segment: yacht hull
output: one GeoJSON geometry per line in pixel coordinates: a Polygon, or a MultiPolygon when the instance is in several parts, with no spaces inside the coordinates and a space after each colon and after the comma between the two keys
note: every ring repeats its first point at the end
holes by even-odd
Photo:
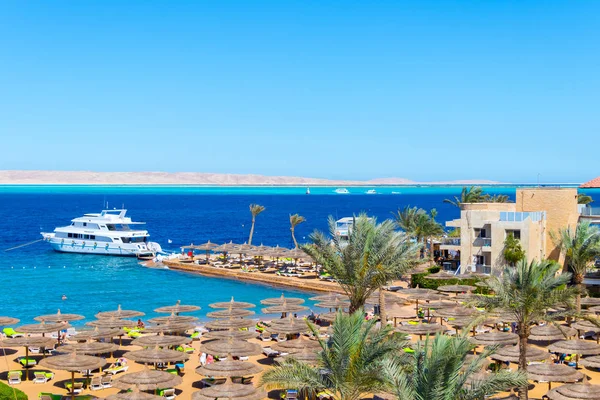
{"type": "Polygon", "coordinates": [[[153,252],[144,247],[142,249],[135,244],[125,244],[117,245],[113,243],[106,243],[96,242],[89,240],[64,240],[56,238],[45,238],[54,251],[66,253],[92,254],[101,255],[122,256],[135,257],[155,255],[153,252]]]}

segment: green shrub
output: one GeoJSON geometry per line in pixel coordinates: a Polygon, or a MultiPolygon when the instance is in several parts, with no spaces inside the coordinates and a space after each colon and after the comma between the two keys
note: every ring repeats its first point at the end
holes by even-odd
{"type": "Polygon", "coordinates": [[[16,394],[16,400],[28,400],[28,396],[20,390],[12,387],[0,381],[0,400],[15,400],[15,392],[16,394]]]}
{"type": "MultiPolygon", "coordinates": [[[[473,293],[485,294],[489,294],[489,290],[475,285],[475,283],[482,281],[478,278],[464,279],[426,279],[425,277],[431,274],[431,272],[426,272],[424,273],[416,274],[412,274],[411,285],[413,288],[417,287],[436,290],[439,286],[448,285],[466,285],[478,287],[473,293]]],[[[439,271],[439,266],[437,270],[439,271]]]]}

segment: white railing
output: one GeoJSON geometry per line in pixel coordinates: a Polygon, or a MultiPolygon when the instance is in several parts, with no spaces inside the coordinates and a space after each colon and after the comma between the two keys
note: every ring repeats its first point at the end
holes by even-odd
{"type": "Polygon", "coordinates": [[[444,238],[441,240],[441,244],[444,245],[449,245],[460,246],[461,244],[461,239],[459,238],[444,238]]]}
{"type": "Polygon", "coordinates": [[[600,207],[592,207],[588,205],[589,206],[582,207],[581,210],[581,215],[586,216],[600,216],[600,207]]]}
{"type": "Polygon", "coordinates": [[[533,221],[536,222],[546,219],[546,214],[543,210],[538,212],[500,212],[500,221],[505,222],[522,222],[529,218],[533,221]]]}

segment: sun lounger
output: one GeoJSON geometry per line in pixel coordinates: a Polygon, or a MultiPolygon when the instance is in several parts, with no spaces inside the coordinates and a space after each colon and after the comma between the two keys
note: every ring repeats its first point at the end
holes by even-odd
{"type": "Polygon", "coordinates": [[[269,347],[264,347],[262,351],[265,356],[270,357],[275,357],[279,355],[279,352],[274,350],[269,347]]]}
{"type": "Polygon", "coordinates": [[[163,390],[161,396],[168,400],[172,400],[176,398],[175,389],[174,389],[170,388],[172,389],[167,389],[163,390]]]}
{"type": "Polygon", "coordinates": [[[253,381],[254,376],[250,376],[246,377],[242,377],[241,383],[244,384],[252,384],[252,379],[253,381]]]}
{"type": "Polygon", "coordinates": [[[271,341],[273,339],[271,335],[270,334],[266,334],[263,332],[261,332],[258,336],[258,338],[262,341],[271,341]]]}
{"type": "Polygon", "coordinates": [[[72,386],[72,384],[70,381],[65,383],[65,388],[70,392],[68,393],[73,393],[78,394],[82,392],[83,388],[83,382],[75,382],[72,386]]]}
{"type": "Polygon", "coordinates": [[[275,340],[278,342],[282,342],[287,341],[287,335],[277,334],[279,335],[275,336],[275,340]]]}
{"type": "Polygon", "coordinates": [[[103,385],[102,384],[102,378],[99,376],[95,376],[97,377],[93,377],[90,382],[89,387],[92,390],[99,390],[104,389],[103,385]]]}
{"type": "Polygon", "coordinates": [[[197,331],[193,332],[191,336],[192,340],[200,340],[201,336],[202,336],[201,332],[200,332],[197,331]]]}
{"type": "Polygon", "coordinates": [[[175,349],[178,351],[184,352],[190,354],[194,352],[194,348],[192,346],[186,345],[182,345],[184,346],[179,346],[175,349]]]}
{"type": "Polygon", "coordinates": [[[298,391],[296,390],[286,390],[285,397],[286,400],[296,400],[298,397],[298,391]]]}
{"type": "Polygon", "coordinates": [[[55,376],[54,375],[54,374],[50,372],[45,372],[39,371],[41,372],[34,372],[34,383],[42,383],[40,384],[46,383],[55,376]]]}
{"type": "Polygon", "coordinates": [[[4,327],[3,332],[7,337],[13,338],[18,337],[22,337],[25,335],[22,333],[15,332],[13,328],[5,328],[4,327]]]}
{"type": "Polygon", "coordinates": [[[108,374],[114,375],[121,372],[126,372],[130,366],[119,363],[116,363],[115,365],[103,370],[108,374]]]}
{"type": "Polygon", "coordinates": [[[8,376],[8,384],[11,385],[19,384],[21,383],[22,371],[9,371],[8,376]]]}
{"type": "Polygon", "coordinates": [[[37,365],[37,361],[36,360],[32,358],[20,357],[18,360],[19,363],[24,367],[31,367],[37,365]]]}

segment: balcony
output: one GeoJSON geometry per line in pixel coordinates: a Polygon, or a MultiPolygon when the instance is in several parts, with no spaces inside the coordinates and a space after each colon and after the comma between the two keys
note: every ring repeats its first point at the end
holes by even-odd
{"type": "Polygon", "coordinates": [[[582,207],[580,208],[580,212],[581,216],[600,217],[600,207],[592,207],[588,205],[588,206],[582,207]]]}
{"type": "Polygon", "coordinates": [[[490,238],[486,238],[478,237],[474,240],[473,244],[474,246],[481,247],[491,247],[492,241],[491,243],[492,239],[490,238]]]}
{"type": "Polygon", "coordinates": [[[441,245],[456,246],[460,246],[461,244],[461,239],[459,238],[442,238],[441,243],[441,245]]]}
{"type": "Polygon", "coordinates": [[[546,214],[543,210],[539,212],[500,212],[500,217],[499,221],[504,222],[522,222],[529,219],[534,222],[538,222],[546,219],[546,214]]]}

